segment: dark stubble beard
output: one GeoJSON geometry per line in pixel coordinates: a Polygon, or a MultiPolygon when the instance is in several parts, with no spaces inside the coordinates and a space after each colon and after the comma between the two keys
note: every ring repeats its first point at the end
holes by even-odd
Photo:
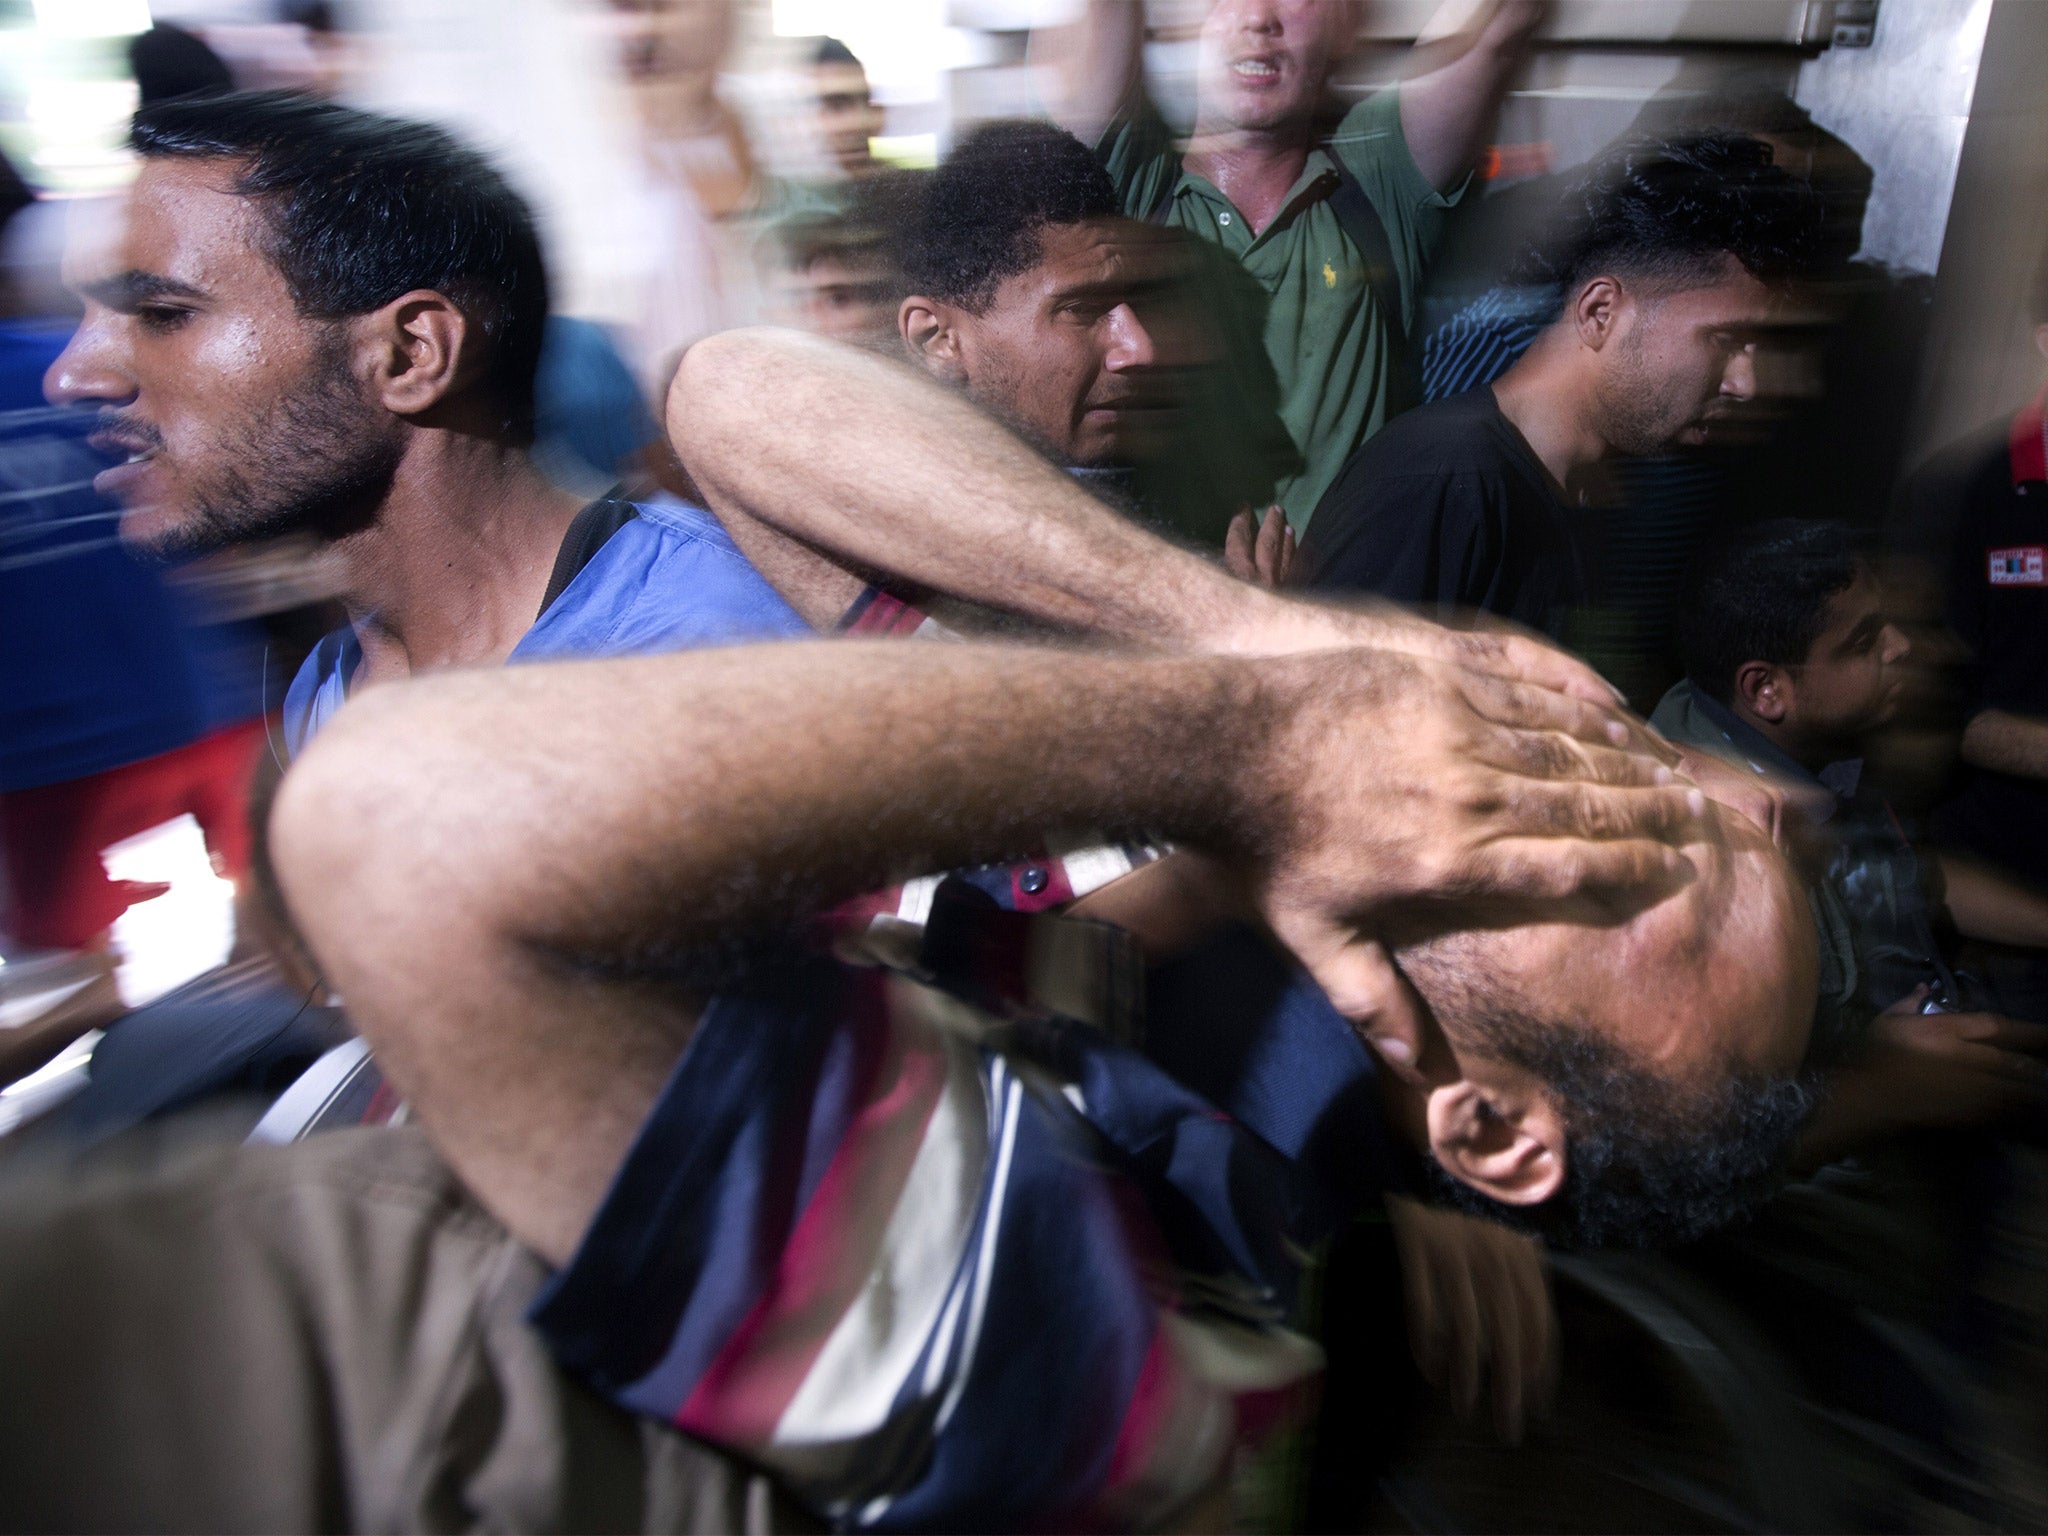
{"type": "Polygon", "coordinates": [[[1613,451],[1630,457],[1653,458],[1671,454],[1677,449],[1679,436],[1692,419],[1690,414],[1675,421],[1657,380],[1646,362],[1640,332],[1631,332],[1621,339],[1617,366],[1600,390],[1601,436],[1613,451]]]}
{"type": "Polygon", "coordinates": [[[189,559],[235,545],[258,543],[302,532],[330,542],[368,525],[390,490],[401,453],[387,413],[364,399],[348,368],[340,336],[327,338],[304,384],[247,421],[225,428],[219,438],[220,467],[211,483],[196,490],[193,514],[151,540],[148,553],[167,561],[189,559]]]}

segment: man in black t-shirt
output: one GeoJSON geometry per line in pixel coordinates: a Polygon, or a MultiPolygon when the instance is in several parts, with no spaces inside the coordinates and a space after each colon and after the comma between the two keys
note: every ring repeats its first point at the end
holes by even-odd
{"type": "MultiPolygon", "coordinates": [[[[1934,540],[1946,551],[1946,620],[1968,651],[1962,684],[1961,778],[1955,796],[1937,810],[1934,830],[1944,844],[1976,855],[2043,890],[2048,890],[2048,426],[2046,389],[2012,417],[1942,451],[1910,480],[1903,497],[1914,542],[1934,540]]],[[[1980,957],[2026,1017],[2048,1020],[2048,964],[2032,957],[1980,957]]],[[[2048,356],[2048,257],[2044,259],[2035,280],[2030,312],[2036,343],[2048,356]]]]}
{"type": "Polygon", "coordinates": [[[1588,583],[1573,521],[1597,466],[1616,455],[1651,455],[1708,442],[1719,424],[1754,397],[1757,341],[1779,315],[1789,284],[1813,265],[1824,215],[1817,194],[1772,166],[1769,146],[1744,135],[1714,134],[1628,146],[1591,168],[1566,199],[1566,225],[1548,274],[1560,285],[1560,311],[1515,366],[1492,385],[1411,411],[1354,454],[1317,509],[1299,557],[1300,580],[1316,588],[1368,591],[1445,610],[1480,607],[1561,637],[1569,611],[1588,600],[1588,583]]]}

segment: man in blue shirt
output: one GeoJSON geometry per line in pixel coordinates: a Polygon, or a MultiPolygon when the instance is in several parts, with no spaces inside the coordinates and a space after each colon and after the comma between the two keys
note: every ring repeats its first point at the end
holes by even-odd
{"type": "Polygon", "coordinates": [[[97,483],[124,503],[123,539],[166,559],[295,532],[322,539],[337,563],[350,625],[316,648],[287,697],[287,738],[295,751],[351,689],[432,668],[597,651],[638,651],[802,632],[802,621],[753,574],[710,518],[688,507],[576,502],[533,465],[534,383],[547,311],[546,273],[529,210],[487,161],[438,130],[292,95],[266,93],[165,103],[138,114],[133,136],[142,166],[114,224],[67,253],[66,282],[85,304],[84,321],[45,381],[53,402],[101,407],[95,445],[126,457],[97,483]]]}
{"type": "MultiPolygon", "coordinates": [[[[295,755],[353,689],[433,668],[560,656],[643,652],[808,632],[803,620],[755,573],[709,514],[668,498],[644,505],[603,497],[579,507],[532,459],[548,287],[530,211],[485,159],[439,130],[289,94],[264,93],[167,102],[138,113],[133,134],[142,168],[109,226],[81,231],[66,259],[65,281],[84,303],[83,321],[44,379],[53,404],[99,407],[93,446],[119,459],[94,484],[122,502],[121,541],[159,559],[195,556],[233,544],[302,533],[325,545],[350,622],[318,644],[285,694],[283,745],[295,755]]],[[[223,1052],[206,1083],[243,1070],[305,998],[303,983],[251,1014],[246,1050],[223,1052]]],[[[135,1017],[125,1031],[187,1036],[183,1017],[135,1017]]],[[[156,1072],[133,1102],[169,1109],[161,1085],[186,1076],[156,1072]]],[[[116,1093],[109,1074],[87,1094],[116,1093]]]]}

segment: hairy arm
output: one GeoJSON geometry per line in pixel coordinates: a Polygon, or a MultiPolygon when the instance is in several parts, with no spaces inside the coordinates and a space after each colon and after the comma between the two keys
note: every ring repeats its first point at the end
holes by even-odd
{"type": "Polygon", "coordinates": [[[1338,606],[1265,591],[1113,513],[974,406],[904,366],[797,332],[751,328],[702,340],[687,353],[668,398],[668,430],[698,488],[745,549],[767,529],[845,567],[872,570],[1049,627],[1162,650],[1255,655],[1363,644],[1438,659],[1527,681],[1605,704],[1616,696],[1587,666],[1537,640],[1505,629],[1450,630],[1377,602],[1338,606]]]}
{"type": "Polygon", "coordinates": [[[1397,655],[1359,650],[1298,659],[1112,658],[1027,649],[830,642],[442,675],[374,690],[349,705],[286,777],[270,822],[274,867],[291,914],[356,1022],[460,1176],[511,1230],[550,1260],[568,1256],[695,1023],[688,959],[908,875],[1014,854],[1057,828],[1148,829],[1235,862],[1272,924],[1318,976],[1341,983],[1347,943],[1381,907],[1423,896],[1560,896],[1671,879],[1683,866],[1671,843],[1699,805],[1657,762],[1611,745],[1606,713],[1564,696],[1397,655]]]}
{"type": "Polygon", "coordinates": [[[2048,719],[1992,709],[1980,712],[1969,721],[1961,739],[1961,755],[1966,762],[1983,769],[2048,781],[2048,719]]]}
{"type": "Polygon", "coordinates": [[[1086,144],[1095,145],[1109,126],[1143,90],[1143,44],[1146,18],[1143,0],[1086,0],[1078,19],[1064,26],[1035,29],[1030,38],[1028,60],[1039,74],[1049,117],[1086,144]]]}
{"type": "Polygon", "coordinates": [[[1529,40],[1548,8],[1538,0],[1497,0],[1474,27],[1447,45],[1457,50],[1449,61],[1401,83],[1399,96],[1402,132],[1419,171],[1439,191],[1449,191],[1471,170],[1490,133],[1510,83],[1526,56],[1529,40]]]}

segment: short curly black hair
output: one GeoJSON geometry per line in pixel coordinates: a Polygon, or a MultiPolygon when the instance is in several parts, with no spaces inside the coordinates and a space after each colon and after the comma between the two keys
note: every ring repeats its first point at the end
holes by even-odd
{"type": "Polygon", "coordinates": [[[1693,685],[1724,704],[1732,699],[1736,672],[1745,662],[1760,661],[1783,667],[1805,663],[1826,621],[1829,602],[1852,585],[1874,559],[1870,537],[1844,523],[1779,518],[1733,532],[1705,553],[1686,584],[1676,613],[1675,634],[1679,659],[1693,685]]]}
{"type": "Polygon", "coordinates": [[[1684,284],[1710,279],[1728,255],[1759,280],[1776,285],[1816,273],[1822,258],[1827,217],[1825,198],[1811,186],[1773,165],[1770,145],[1740,132],[1707,132],[1677,137],[1633,141],[1597,160],[1571,184],[1549,237],[1525,259],[1530,279],[1558,283],[1561,298],[1574,294],[1590,279],[1603,273],[1684,284]]]}
{"type": "Polygon", "coordinates": [[[1020,120],[985,123],[963,138],[929,179],[902,235],[900,262],[911,291],[979,313],[986,309],[1002,280],[1027,270],[1039,260],[1043,229],[1116,216],[1120,212],[1114,186],[1098,158],[1074,136],[1045,122],[1020,120]]]}

